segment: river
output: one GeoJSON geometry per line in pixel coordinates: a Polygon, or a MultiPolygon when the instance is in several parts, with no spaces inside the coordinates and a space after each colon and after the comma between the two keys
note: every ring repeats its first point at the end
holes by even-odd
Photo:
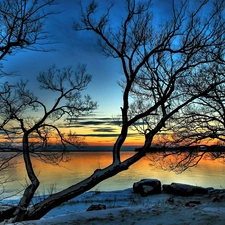
{"type": "MultiPolygon", "coordinates": [[[[185,183],[204,187],[225,188],[225,164],[222,159],[212,160],[207,157],[203,158],[196,167],[190,168],[182,173],[178,174],[173,171],[164,170],[157,166],[153,166],[150,158],[156,158],[157,153],[149,154],[133,165],[127,170],[122,172],[115,176],[104,181],[91,190],[102,191],[120,190],[132,187],[134,182],[136,182],[144,178],[156,178],[160,180],[162,184],[168,184],[175,182],[185,183]]],[[[58,191],[78,182],[91,175],[94,170],[103,168],[112,162],[112,152],[74,152],[69,154],[70,159],[69,162],[62,163],[60,166],[56,166],[42,162],[33,158],[32,160],[36,174],[37,174],[41,184],[38,190],[38,195],[48,194],[53,191],[58,191]]],[[[10,182],[5,183],[5,189],[9,194],[12,191],[18,191],[23,189],[24,185],[29,183],[24,166],[22,162],[22,158],[21,156],[14,160],[15,166],[9,169],[5,175],[5,178],[10,177],[10,182]]],[[[134,152],[122,152],[122,158],[124,159],[134,154],[134,152]]]]}

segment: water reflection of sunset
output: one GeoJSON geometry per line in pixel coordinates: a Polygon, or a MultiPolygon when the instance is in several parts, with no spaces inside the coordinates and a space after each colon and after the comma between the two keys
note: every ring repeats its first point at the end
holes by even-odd
{"type": "MultiPolygon", "coordinates": [[[[114,190],[130,188],[132,187],[133,183],[141,179],[148,178],[158,178],[163,184],[175,182],[186,183],[205,187],[212,186],[215,188],[225,187],[225,164],[220,160],[211,160],[206,157],[202,159],[197,167],[191,168],[180,174],[178,174],[164,170],[157,166],[152,166],[149,154],[143,158],[128,169],[109,179],[104,181],[92,189],[94,190],[98,189],[103,190],[114,190]]],[[[69,154],[71,160],[66,163],[61,163],[60,166],[54,166],[50,164],[47,164],[32,158],[34,169],[41,183],[41,184],[38,190],[40,195],[43,192],[47,192],[52,185],[55,185],[57,190],[61,190],[82,180],[88,177],[97,169],[101,169],[112,163],[112,152],[78,152],[69,154]]],[[[8,175],[12,175],[12,179],[15,179],[15,182],[7,184],[9,190],[17,189],[21,189],[26,183],[25,178],[28,181],[24,166],[23,164],[19,164],[12,168],[8,171],[8,175]]],[[[136,152],[122,152],[122,160],[126,159],[136,152]]],[[[157,158],[159,154],[150,154],[152,158],[157,158]]],[[[15,161],[22,162],[22,157],[20,157],[15,161]]]]}

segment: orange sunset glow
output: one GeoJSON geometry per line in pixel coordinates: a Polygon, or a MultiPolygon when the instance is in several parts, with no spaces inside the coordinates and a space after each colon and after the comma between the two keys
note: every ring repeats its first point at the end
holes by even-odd
{"type": "MultiPolygon", "coordinates": [[[[95,125],[95,126],[91,125],[87,125],[83,127],[70,127],[66,128],[66,125],[64,128],[60,128],[61,132],[66,135],[70,133],[74,133],[77,137],[83,143],[85,147],[94,146],[113,146],[115,143],[120,133],[120,127],[118,126],[112,125],[111,128],[106,129],[102,126],[95,125]]],[[[166,144],[167,146],[172,144],[173,146],[174,141],[173,137],[173,133],[164,132],[162,131],[155,135],[152,142],[152,145],[162,146],[166,144]]],[[[132,130],[129,130],[128,135],[123,145],[124,146],[143,146],[145,141],[144,135],[142,135],[132,130]]],[[[197,145],[219,145],[224,144],[216,139],[212,139],[208,138],[198,142],[197,145]]],[[[56,133],[50,133],[48,139],[48,145],[56,145],[60,144],[60,140],[56,133]]],[[[22,136],[20,135],[14,137],[14,143],[17,147],[22,145],[22,136]]],[[[43,140],[38,139],[34,136],[31,135],[29,141],[38,144],[43,140]]],[[[6,136],[1,136],[1,142],[5,142],[8,140],[6,136]]],[[[179,143],[180,146],[188,144],[188,142],[183,141],[179,143]]]]}
{"type": "MultiPolygon", "coordinates": [[[[51,164],[47,164],[41,161],[34,158],[32,159],[34,166],[35,171],[38,172],[40,181],[43,181],[43,186],[47,184],[53,184],[59,179],[65,182],[58,182],[56,188],[61,189],[73,184],[74,182],[78,182],[82,179],[86,178],[85,175],[91,175],[97,168],[101,169],[106,167],[112,163],[112,158],[110,153],[104,152],[95,152],[89,153],[89,157],[85,157],[85,153],[79,152],[81,153],[72,153],[68,155],[70,159],[68,162],[62,162],[60,167],[51,164]],[[67,181],[64,174],[71,177],[67,181]],[[85,171],[85,174],[82,172],[85,171]]],[[[152,162],[160,156],[157,154],[151,154],[142,159],[138,162],[136,164],[132,165],[130,169],[118,175],[123,177],[126,176],[131,177],[135,176],[134,181],[143,173],[151,174],[152,177],[156,177],[158,178],[162,177],[165,181],[169,182],[173,181],[175,172],[168,172],[172,164],[177,162],[177,159],[175,155],[171,156],[164,161],[160,161],[160,164],[152,165],[152,162]],[[162,170],[162,165],[165,170],[162,170]]],[[[211,160],[209,155],[205,155],[199,164],[198,167],[203,173],[208,174],[208,173],[213,174],[217,172],[221,174],[221,171],[225,167],[221,167],[224,163],[223,159],[211,160]]],[[[190,179],[192,179],[192,170],[182,174],[180,177],[184,182],[189,183],[194,182],[190,179]]],[[[14,175],[24,179],[26,173],[24,167],[21,167],[15,171],[14,170],[14,175]]],[[[121,159],[124,160],[129,157],[135,153],[129,152],[123,152],[121,155],[121,159]]],[[[20,158],[16,159],[17,163],[21,164],[23,160],[21,156],[20,158]]]]}

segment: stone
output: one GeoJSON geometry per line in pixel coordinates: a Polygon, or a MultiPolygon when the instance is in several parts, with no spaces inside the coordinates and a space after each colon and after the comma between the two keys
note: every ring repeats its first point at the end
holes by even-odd
{"type": "Polygon", "coordinates": [[[154,188],[151,186],[146,185],[142,185],[142,189],[140,193],[142,196],[146,196],[152,194],[154,192],[154,188]]]}
{"type": "Polygon", "coordinates": [[[106,205],[102,204],[94,204],[90,206],[86,211],[91,211],[98,210],[102,210],[106,209],[106,205]]]}
{"type": "Polygon", "coordinates": [[[212,197],[212,202],[220,202],[225,198],[225,194],[215,194],[213,198],[212,197]]]}
{"type": "Polygon", "coordinates": [[[146,196],[154,194],[158,194],[161,193],[161,182],[157,179],[143,179],[138,182],[135,182],[133,185],[133,189],[134,193],[140,193],[142,197],[143,196],[146,196]]]}
{"type": "Polygon", "coordinates": [[[167,192],[168,193],[183,196],[191,196],[197,194],[208,194],[208,190],[205,188],[197,186],[185,184],[179,183],[172,183],[171,185],[165,184],[163,186],[163,191],[167,192]]]}
{"type": "Polygon", "coordinates": [[[170,197],[171,198],[167,199],[167,202],[170,203],[174,203],[174,198],[170,197]]]}
{"type": "Polygon", "coordinates": [[[198,200],[192,200],[188,202],[185,204],[185,206],[194,207],[197,205],[201,204],[202,203],[198,200]]]}
{"type": "Polygon", "coordinates": [[[212,187],[208,187],[205,189],[207,189],[209,194],[215,192],[215,189],[212,187]]]}

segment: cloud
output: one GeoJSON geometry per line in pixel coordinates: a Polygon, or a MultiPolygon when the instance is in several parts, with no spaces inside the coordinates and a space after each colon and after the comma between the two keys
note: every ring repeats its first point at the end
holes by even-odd
{"type": "Polygon", "coordinates": [[[116,137],[120,134],[112,133],[114,134],[111,133],[109,134],[77,134],[77,136],[86,137],[116,137]]]}
{"type": "Polygon", "coordinates": [[[75,127],[92,126],[98,126],[105,125],[103,126],[109,125],[113,126],[114,125],[119,126],[121,122],[122,121],[118,120],[108,117],[101,117],[103,118],[95,117],[91,118],[79,118],[78,120],[71,118],[67,120],[69,121],[66,127],[75,127]]]}
{"type": "Polygon", "coordinates": [[[115,129],[110,127],[107,127],[103,128],[99,128],[93,129],[93,132],[108,132],[109,133],[114,132],[117,130],[115,129]]]}
{"type": "Polygon", "coordinates": [[[5,134],[7,133],[3,130],[0,130],[0,134],[5,134]]]}
{"type": "MultiPolygon", "coordinates": [[[[119,135],[119,133],[114,133],[104,134],[100,133],[102,134],[76,134],[77,136],[86,137],[108,137],[106,138],[111,137],[118,137],[119,135]]],[[[136,134],[128,134],[129,137],[136,136],[136,134]]]]}

